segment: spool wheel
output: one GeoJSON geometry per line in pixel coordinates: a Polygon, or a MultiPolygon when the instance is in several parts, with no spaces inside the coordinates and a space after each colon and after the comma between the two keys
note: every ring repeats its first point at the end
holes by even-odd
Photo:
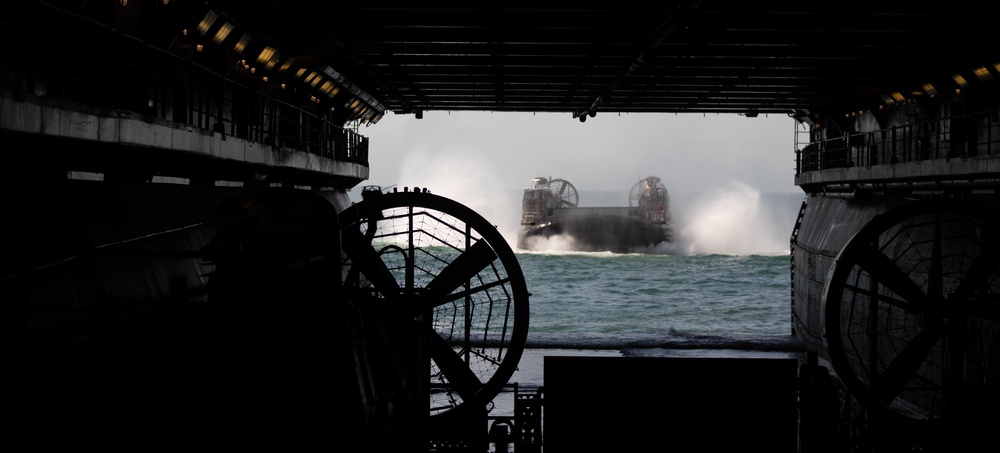
{"type": "Polygon", "coordinates": [[[576,188],[568,181],[561,179],[552,179],[549,184],[550,189],[556,198],[559,199],[559,203],[558,207],[575,207],[578,205],[579,197],[576,188]]]}
{"type": "Polygon", "coordinates": [[[841,251],[830,271],[824,296],[826,340],[832,365],[846,387],[865,407],[873,408],[892,419],[955,426],[997,418],[1000,397],[1000,278],[1000,236],[995,214],[980,206],[942,200],[911,203],[879,215],[857,233],[841,251]]]}
{"type": "MultiPolygon", "coordinates": [[[[452,200],[428,193],[412,192],[385,193],[368,192],[363,201],[343,210],[339,217],[345,260],[344,294],[347,300],[351,329],[356,333],[359,381],[364,381],[366,405],[372,415],[389,407],[400,408],[405,402],[401,394],[423,385],[429,395],[430,405],[418,410],[435,418],[463,407],[485,408],[513,375],[524,348],[528,329],[528,293],[523,273],[510,246],[495,227],[471,209],[452,200]],[[423,382],[407,381],[413,370],[423,374],[423,382]]],[[[414,405],[427,405],[423,394],[414,405]]]]}

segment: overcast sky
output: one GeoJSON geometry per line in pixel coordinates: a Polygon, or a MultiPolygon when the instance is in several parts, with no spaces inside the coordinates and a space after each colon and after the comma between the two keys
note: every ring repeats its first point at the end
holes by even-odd
{"type": "Polygon", "coordinates": [[[358,130],[369,139],[370,178],[352,191],[351,197],[357,199],[363,185],[421,187],[466,204],[497,225],[506,236],[509,223],[517,227],[520,211],[520,196],[534,177],[560,178],[568,181],[581,193],[580,206],[627,206],[627,193],[638,180],[650,175],[659,176],[671,194],[673,205],[709,194],[731,193],[748,194],[772,193],[803,194],[794,183],[794,120],[784,115],[761,115],[753,119],[734,114],[600,114],[582,123],[567,113],[426,112],[421,120],[412,115],[387,114],[379,123],[358,130]],[[620,202],[609,203],[585,199],[593,191],[621,193],[620,202]]]}

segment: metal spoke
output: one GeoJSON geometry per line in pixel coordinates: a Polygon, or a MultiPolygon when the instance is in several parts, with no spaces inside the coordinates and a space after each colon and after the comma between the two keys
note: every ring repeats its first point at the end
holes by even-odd
{"type": "Polygon", "coordinates": [[[427,344],[430,355],[446,378],[448,382],[464,401],[473,401],[476,396],[482,388],[483,384],[471,370],[468,365],[459,355],[438,333],[431,330],[427,335],[427,344]]]}
{"type": "Polygon", "coordinates": [[[874,391],[880,401],[887,405],[893,401],[924,361],[941,336],[940,329],[935,328],[922,331],[914,338],[907,345],[893,360],[877,379],[874,391]]]}
{"type": "Polygon", "coordinates": [[[468,249],[449,264],[427,285],[429,298],[433,300],[439,300],[450,294],[461,285],[467,282],[498,258],[490,246],[483,241],[477,241],[468,249]]]}
{"type": "Polygon", "coordinates": [[[867,272],[875,279],[901,297],[924,309],[929,306],[929,296],[915,283],[891,260],[880,251],[872,247],[866,247],[856,255],[856,264],[867,272]]]}
{"type": "Polygon", "coordinates": [[[351,259],[351,272],[356,269],[370,281],[374,286],[383,290],[387,294],[395,294],[399,290],[399,285],[392,273],[385,265],[377,252],[357,229],[346,229],[341,232],[343,243],[342,247],[351,259]]]}

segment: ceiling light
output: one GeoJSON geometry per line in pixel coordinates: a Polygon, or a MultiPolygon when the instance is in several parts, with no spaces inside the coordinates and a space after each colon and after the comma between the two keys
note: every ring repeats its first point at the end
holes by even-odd
{"type": "Polygon", "coordinates": [[[235,44],[234,49],[237,53],[242,53],[248,44],[251,39],[251,35],[244,33],[238,42],[235,44]]]}
{"type": "Polygon", "coordinates": [[[213,37],[213,41],[218,44],[221,44],[229,35],[234,29],[233,25],[225,21],[213,37]]]}
{"type": "Polygon", "coordinates": [[[992,79],[992,75],[985,66],[974,69],[974,73],[980,81],[987,81],[992,79]]]}
{"type": "Polygon", "coordinates": [[[197,30],[200,34],[205,35],[208,31],[214,24],[218,17],[217,14],[210,10],[209,10],[197,26],[197,30]]]}
{"type": "Polygon", "coordinates": [[[273,67],[275,63],[272,60],[276,57],[277,53],[275,49],[269,46],[265,46],[257,58],[257,61],[261,63],[268,63],[269,67],[273,67]]]}

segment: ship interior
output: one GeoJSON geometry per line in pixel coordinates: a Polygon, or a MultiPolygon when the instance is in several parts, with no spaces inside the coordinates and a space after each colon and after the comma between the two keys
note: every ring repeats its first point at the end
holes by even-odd
{"type": "Polygon", "coordinates": [[[1000,14],[976,4],[745,3],[679,0],[624,7],[511,5],[409,6],[303,0],[25,0],[0,6],[0,156],[3,160],[5,253],[0,276],[0,351],[7,446],[124,449],[204,447],[439,452],[533,452],[674,450],[823,452],[997,451],[991,430],[1000,422],[1000,51],[1000,14]],[[510,378],[531,342],[528,287],[514,253],[488,218],[423,186],[386,190],[368,185],[370,145],[363,132],[389,114],[422,116],[428,111],[555,112],[572,121],[620,113],[759,115],[787,115],[797,122],[788,151],[804,200],[790,239],[788,341],[782,357],[545,357],[543,388],[520,388],[510,378]],[[514,392],[510,416],[489,415],[495,397],[514,392]],[[362,191],[362,202],[349,200],[351,189],[362,191]]]}

